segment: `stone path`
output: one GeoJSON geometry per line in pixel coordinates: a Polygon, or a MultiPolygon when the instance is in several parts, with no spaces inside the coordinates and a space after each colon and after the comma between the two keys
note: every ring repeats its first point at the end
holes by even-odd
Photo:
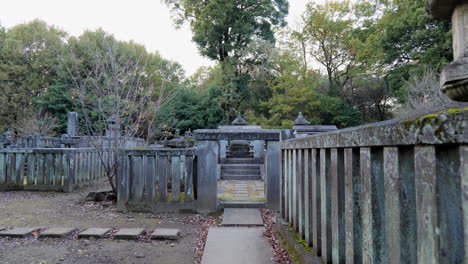
{"type": "Polygon", "coordinates": [[[263,221],[260,214],[259,210],[255,208],[247,208],[243,209],[239,208],[226,208],[224,209],[222,225],[225,226],[234,226],[232,225],[241,226],[263,226],[263,221]]]}
{"type": "Polygon", "coordinates": [[[264,187],[264,181],[239,181],[220,181],[218,184],[218,191],[219,189],[218,198],[221,201],[225,201],[248,202],[265,202],[264,187]]]}
{"type": "MultiPolygon", "coordinates": [[[[271,246],[262,234],[263,228],[257,227],[213,227],[209,229],[204,254],[202,260],[202,264],[216,264],[220,263],[227,264],[269,264],[273,263],[273,254],[271,246]]],[[[259,209],[231,209],[227,208],[224,212],[223,217],[223,225],[244,225],[251,222],[251,226],[255,226],[262,223],[257,222],[259,216],[261,221],[259,209]]]]}
{"type": "Polygon", "coordinates": [[[145,233],[150,234],[150,238],[153,240],[168,240],[166,239],[174,240],[180,237],[180,229],[160,228],[153,231],[140,228],[125,228],[118,230],[114,230],[110,228],[90,228],[83,230],[78,230],[73,228],[61,227],[44,228],[38,227],[12,227],[10,228],[6,228],[0,229],[0,237],[25,237],[31,235],[34,231],[40,237],[62,238],[74,232],[78,232],[78,238],[88,238],[92,237],[97,238],[101,238],[107,235],[114,239],[122,239],[135,240],[145,233]],[[114,235],[112,231],[116,231],[114,235]]]}

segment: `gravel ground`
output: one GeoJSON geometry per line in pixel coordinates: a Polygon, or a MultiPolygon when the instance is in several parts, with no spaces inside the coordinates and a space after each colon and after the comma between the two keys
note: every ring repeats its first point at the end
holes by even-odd
{"type": "Polygon", "coordinates": [[[160,214],[138,213],[117,213],[115,204],[111,202],[96,203],[92,202],[83,202],[83,198],[91,191],[101,190],[102,188],[91,187],[70,194],[41,192],[0,192],[0,226],[71,227],[82,229],[93,227],[108,227],[116,229],[127,227],[142,227],[147,229],[164,228],[180,228],[182,237],[176,241],[151,241],[143,237],[138,241],[117,241],[109,238],[105,239],[93,240],[76,239],[76,234],[63,239],[39,239],[33,235],[27,238],[22,239],[0,238],[0,263],[135,263],[175,263],[179,264],[188,263],[196,263],[200,256],[198,245],[205,243],[200,240],[206,231],[207,226],[216,222],[213,217],[189,214],[160,214]]]}

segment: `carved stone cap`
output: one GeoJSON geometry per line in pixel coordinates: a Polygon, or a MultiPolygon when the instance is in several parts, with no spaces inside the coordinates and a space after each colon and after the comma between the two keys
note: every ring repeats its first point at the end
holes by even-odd
{"type": "Polygon", "coordinates": [[[434,18],[443,19],[449,20],[456,6],[464,3],[468,3],[468,1],[466,0],[427,0],[427,8],[429,12],[434,18]]]}
{"type": "Polygon", "coordinates": [[[118,115],[114,115],[116,114],[113,115],[106,120],[106,123],[119,124],[120,122],[120,117],[119,119],[118,115]]]}
{"type": "Polygon", "coordinates": [[[306,119],[304,117],[302,113],[303,112],[299,112],[298,116],[294,122],[293,124],[294,126],[299,125],[310,125],[310,122],[306,119]]]}
{"type": "Polygon", "coordinates": [[[230,124],[233,125],[248,125],[247,121],[244,119],[243,118],[240,112],[238,112],[237,118],[230,124]]]}

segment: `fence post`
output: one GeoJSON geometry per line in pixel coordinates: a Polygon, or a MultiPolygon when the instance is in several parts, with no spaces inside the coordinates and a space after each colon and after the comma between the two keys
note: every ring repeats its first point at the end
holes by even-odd
{"type": "Polygon", "coordinates": [[[129,164],[128,163],[128,158],[125,153],[126,152],[121,152],[119,156],[119,164],[117,176],[117,206],[118,210],[122,211],[126,210],[126,205],[129,198],[129,191],[130,185],[128,171],[129,164]]]}
{"type": "Polygon", "coordinates": [[[197,167],[198,172],[197,187],[198,211],[204,213],[213,212],[217,210],[217,188],[216,171],[218,160],[218,143],[215,141],[199,141],[196,143],[197,149],[198,162],[197,167]]]}
{"type": "Polygon", "coordinates": [[[266,193],[267,199],[267,207],[272,210],[279,210],[280,204],[279,198],[280,190],[280,170],[281,160],[280,155],[281,157],[280,142],[278,141],[267,141],[267,162],[266,166],[267,178],[266,187],[267,195],[266,193]]]}

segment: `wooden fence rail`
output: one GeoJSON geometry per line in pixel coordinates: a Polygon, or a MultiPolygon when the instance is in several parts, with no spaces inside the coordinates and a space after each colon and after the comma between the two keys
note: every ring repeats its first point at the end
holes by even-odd
{"type": "Polygon", "coordinates": [[[445,114],[402,122],[386,122],[328,133],[301,139],[293,139],[282,142],[281,215],[317,254],[327,263],[468,263],[468,112],[464,111],[456,114],[445,114]]]}
{"type": "Polygon", "coordinates": [[[145,211],[171,211],[179,209],[196,209],[194,201],[196,197],[195,188],[196,177],[195,149],[189,148],[187,149],[154,149],[122,150],[120,156],[120,162],[118,177],[118,208],[122,210],[145,211]]]}
{"type": "Polygon", "coordinates": [[[34,149],[0,149],[0,190],[35,190],[71,192],[78,187],[90,184],[96,180],[105,176],[102,164],[95,149],[63,149],[51,148],[41,149],[38,148],[34,149]]]}

